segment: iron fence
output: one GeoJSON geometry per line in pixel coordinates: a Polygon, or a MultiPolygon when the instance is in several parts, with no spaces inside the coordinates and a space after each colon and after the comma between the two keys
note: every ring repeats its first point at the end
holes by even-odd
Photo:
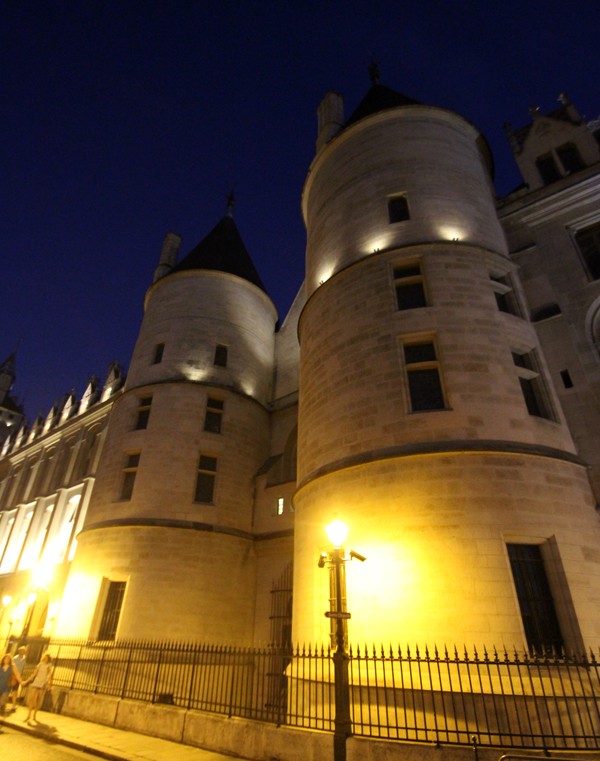
{"type": "MultiPolygon", "coordinates": [[[[349,688],[353,735],[395,740],[471,745],[473,736],[478,745],[556,749],[600,749],[600,685],[596,655],[549,654],[536,656],[502,653],[444,651],[360,646],[349,650],[349,688]]],[[[120,641],[104,643],[55,638],[43,644],[54,659],[53,686],[240,717],[296,727],[334,731],[335,702],[333,651],[327,647],[243,648],[171,642],[120,641]]],[[[30,652],[35,652],[35,641],[29,642],[30,652]]]]}

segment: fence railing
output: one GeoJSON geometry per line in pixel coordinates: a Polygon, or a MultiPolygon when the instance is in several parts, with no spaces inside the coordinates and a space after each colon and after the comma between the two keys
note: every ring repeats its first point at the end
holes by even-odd
{"type": "MultiPolygon", "coordinates": [[[[536,656],[502,653],[487,653],[389,648],[353,647],[349,653],[349,684],[353,734],[392,740],[471,744],[473,736],[479,745],[557,749],[600,749],[600,694],[599,665],[594,655],[554,655],[536,656]]],[[[305,728],[333,731],[335,715],[333,653],[328,647],[240,648],[189,643],[122,641],[103,643],[55,638],[44,644],[54,660],[53,682],[55,686],[144,701],[305,728]]],[[[30,653],[37,650],[32,640],[30,653]]]]}

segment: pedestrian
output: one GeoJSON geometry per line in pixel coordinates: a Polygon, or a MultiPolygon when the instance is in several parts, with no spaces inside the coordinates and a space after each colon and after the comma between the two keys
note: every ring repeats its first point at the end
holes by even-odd
{"type": "MultiPolygon", "coordinates": [[[[13,659],[13,664],[22,679],[24,667],[26,662],[26,652],[27,650],[25,646],[18,647],[17,655],[13,659]]],[[[20,689],[20,684],[16,684],[13,688],[11,694],[13,706],[12,712],[16,711],[17,700],[20,689]]]]}
{"type": "Polygon", "coordinates": [[[13,685],[13,683],[17,685],[22,683],[21,677],[13,664],[13,660],[11,655],[7,653],[2,658],[0,666],[0,715],[3,717],[5,713],[6,704],[10,695],[13,685]]]}
{"type": "Polygon", "coordinates": [[[32,683],[29,691],[28,700],[29,713],[25,721],[29,722],[33,712],[33,721],[36,721],[37,713],[42,704],[44,696],[47,690],[51,688],[52,664],[52,658],[47,652],[43,657],[32,675],[24,684],[32,683]]]}

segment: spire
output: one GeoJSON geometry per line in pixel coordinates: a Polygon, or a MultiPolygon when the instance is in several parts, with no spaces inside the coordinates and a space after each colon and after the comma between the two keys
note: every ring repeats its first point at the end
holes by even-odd
{"type": "Polygon", "coordinates": [[[380,71],[379,64],[376,62],[373,54],[371,54],[371,59],[370,63],[368,67],[369,74],[372,85],[379,85],[380,81],[380,71]]]}
{"type": "Polygon", "coordinates": [[[264,285],[244,244],[231,213],[234,200],[233,192],[227,195],[228,203],[228,210],[226,214],[199,244],[173,268],[172,273],[189,270],[213,270],[233,274],[247,280],[266,292],[264,285]]]}
{"type": "Polygon", "coordinates": [[[373,58],[368,68],[371,81],[371,87],[365,96],[345,123],[344,128],[366,117],[378,112],[393,108],[410,105],[422,105],[421,102],[409,97],[390,88],[380,83],[380,71],[379,66],[373,58]]]}
{"type": "Polygon", "coordinates": [[[232,217],[232,211],[235,203],[235,199],[234,190],[232,189],[230,193],[226,194],[227,204],[227,213],[226,211],[227,216],[232,217]]]}

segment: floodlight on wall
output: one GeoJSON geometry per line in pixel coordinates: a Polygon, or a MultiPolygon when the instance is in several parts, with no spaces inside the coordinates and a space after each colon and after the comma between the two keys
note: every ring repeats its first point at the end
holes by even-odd
{"type": "Polygon", "coordinates": [[[7,595],[2,598],[2,602],[5,608],[7,606],[11,603],[12,600],[12,597],[9,595],[7,595]]]}

